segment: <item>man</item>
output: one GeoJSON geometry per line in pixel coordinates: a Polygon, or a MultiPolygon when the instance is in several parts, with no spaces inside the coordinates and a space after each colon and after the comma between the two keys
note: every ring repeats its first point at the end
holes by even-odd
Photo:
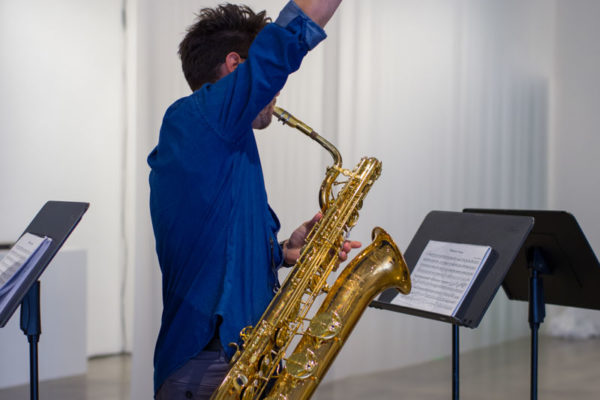
{"type": "MultiPolygon", "coordinates": [[[[157,399],[209,398],[228,370],[228,360],[236,350],[229,343],[238,342],[241,328],[256,323],[269,303],[278,285],[276,271],[279,265],[294,265],[309,230],[319,218],[318,214],[298,228],[281,247],[276,239],[280,223],[268,204],[259,157],[252,129],[264,129],[271,121],[275,99],[290,74],[298,69],[304,56],[326,36],[323,28],[342,0],[295,0],[286,5],[275,23],[270,23],[264,12],[255,13],[247,7],[228,4],[212,9],[203,9],[180,45],[183,72],[194,94],[176,101],[166,112],[161,129],[159,143],[149,156],[151,193],[150,206],[158,256],[163,276],[163,316],[155,353],[155,391],[157,399]]],[[[360,246],[359,242],[345,242],[339,258],[345,259],[349,250],[360,246]]]]}

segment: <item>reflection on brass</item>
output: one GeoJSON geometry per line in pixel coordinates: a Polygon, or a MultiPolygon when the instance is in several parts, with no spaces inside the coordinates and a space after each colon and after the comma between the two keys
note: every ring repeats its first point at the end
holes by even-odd
{"type": "Polygon", "coordinates": [[[310,323],[309,330],[311,334],[318,338],[327,340],[332,338],[336,336],[339,332],[342,326],[342,322],[339,317],[335,312],[326,312],[324,313],[319,313],[312,319],[310,323]]]}
{"type": "Polygon", "coordinates": [[[300,379],[305,379],[312,375],[312,373],[317,364],[317,360],[314,354],[314,352],[309,349],[304,350],[306,351],[295,353],[286,360],[286,372],[295,378],[300,379]]]}
{"type": "Polygon", "coordinates": [[[405,295],[411,288],[409,272],[403,257],[392,239],[383,229],[376,227],[372,234],[373,242],[355,257],[338,276],[331,288],[327,285],[326,279],[339,265],[338,253],[349,231],[356,222],[364,198],[381,171],[381,162],[374,158],[362,158],[353,171],[342,169],[342,158],[337,149],[308,126],[281,108],[275,107],[274,115],[282,122],[303,132],[329,151],[335,164],[328,168],[320,189],[319,202],[323,216],[310,232],[296,264],[254,328],[244,329],[242,337],[243,344],[234,357],[228,374],[210,399],[249,399],[286,400],[309,399],[367,306],[377,294],[389,288],[396,288],[405,295]],[[326,294],[313,318],[308,318],[309,310],[326,294]],[[335,195],[334,186],[342,188],[335,195]],[[344,182],[335,181],[341,174],[344,182]]]}

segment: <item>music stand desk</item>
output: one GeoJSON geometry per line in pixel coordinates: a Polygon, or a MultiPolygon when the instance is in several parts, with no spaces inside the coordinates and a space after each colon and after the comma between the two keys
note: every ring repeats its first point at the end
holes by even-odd
{"type": "Polygon", "coordinates": [[[503,288],[510,300],[529,301],[529,322],[531,330],[531,399],[537,399],[538,330],[545,317],[545,303],[551,304],[600,310],[600,296],[597,291],[600,286],[600,264],[579,225],[573,215],[565,211],[533,210],[469,209],[464,209],[468,213],[487,213],[496,215],[527,216],[535,218],[535,224],[502,283],[503,288]]]}
{"type": "Polygon", "coordinates": [[[38,359],[37,346],[41,332],[40,299],[40,285],[39,280],[42,274],[57,253],[89,207],[89,203],[54,201],[49,201],[41,209],[23,233],[30,233],[42,237],[46,236],[52,239],[50,245],[40,259],[27,274],[21,284],[14,287],[0,298],[0,328],[5,326],[14,313],[17,307],[21,304],[21,328],[27,336],[30,346],[30,391],[31,399],[39,398],[38,381],[38,359]]]}
{"type": "Polygon", "coordinates": [[[391,302],[400,293],[395,289],[386,290],[376,301],[371,302],[372,307],[394,311],[451,323],[453,327],[453,399],[458,399],[458,326],[464,326],[472,328],[477,327],[494,297],[520,248],[533,226],[534,221],[532,217],[483,214],[439,211],[432,211],[426,217],[408,247],[404,255],[408,267],[411,273],[429,240],[458,243],[491,246],[492,252],[454,316],[442,315],[396,305],[391,302]]]}

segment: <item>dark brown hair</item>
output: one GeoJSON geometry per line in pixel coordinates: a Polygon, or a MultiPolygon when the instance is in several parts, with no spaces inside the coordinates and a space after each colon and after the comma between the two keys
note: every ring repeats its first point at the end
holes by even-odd
{"type": "Polygon", "coordinates": [[[188,28],[186,36],[179,46],[179,54],[181,58],[183,71],[190,88],[194,91],[198,89],[205,83],[214,82],[219,79],[217,71],[220,64],[224,62],[227,54],[231,52],[236,52],[246,59],[251,43],[258,33],[271,20],[264,11],[256,13],[246,5],[223,4],[215,8],[203,8],[197,16],[197,21],[188,28]]]}

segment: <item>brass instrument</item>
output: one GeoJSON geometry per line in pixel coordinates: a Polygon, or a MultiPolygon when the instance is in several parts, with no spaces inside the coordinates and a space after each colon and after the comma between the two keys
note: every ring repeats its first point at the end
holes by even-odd
{"type": "Polygon", "coordinates": [[[306,125],[281,108],[275,107],[274,115],[282,122],[303,132],[328,150],[334,159],[334,165],[328,168],[320,192],[320,203],[323,216],[311,230],[295,266],[255,327],[246,327],[241,333],[243,344],[233,357],[230,371],[210,399],[251,399],[284,400],[309,399],[367,306],[376,295],[386,289],[394,287],[406,295],[411,287],[409,272],[402,255],[391,238],[383,229],[377,227],[372,231],[373,242],[349,263],[330,288],[326,279],[339,265],[339,251],[349,231],[355,224],[364,198],[381,171],[381,162],[374,158],[363,158],[353,171],[341,169],[342,159],[336,148],[306,125]],[[308,312],[318,296],[327,293],[319,309],[311,319],[308,312]],[[332,187],[340,174],[347,179],[336,197],[332,192],[332,187]],[[298,343],[290,355],[285,354],[293,342],[298,343]]]}

